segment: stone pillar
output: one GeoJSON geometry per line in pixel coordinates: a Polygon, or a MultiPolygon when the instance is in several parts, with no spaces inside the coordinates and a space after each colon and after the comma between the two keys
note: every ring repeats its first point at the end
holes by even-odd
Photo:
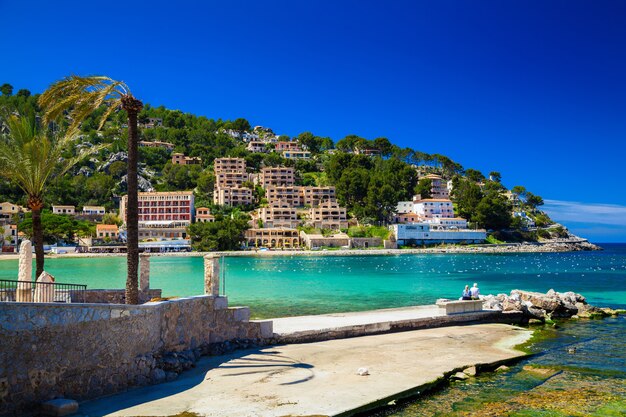
{"type": "Polygon", "coordinates": [[[18,282],[16,290],[16,302],[32,302],[33,293],[32,292],[32,245],[30,240],[23,240],[21,244],[19,252],[18,275],[18,282]]]}
{"type": "Polygon", "coordinates": [[[140,268],[139,291],[143,293],[147,293],[150,288],[150,253],[140,253],[139,258],[140,268]]]}
{"type": "Polygon", "coordinates": [[[221,258],[216,255],[210,254],[204,256],[204,292],[208,295],[219,296],[219,287],[220,269],[219,264],[221,258]]]}

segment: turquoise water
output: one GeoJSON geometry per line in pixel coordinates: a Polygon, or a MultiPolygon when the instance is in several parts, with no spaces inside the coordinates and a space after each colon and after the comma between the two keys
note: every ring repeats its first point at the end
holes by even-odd
{"type": "MultiPolygon", "coordinates": [[[[506,292],[518,288],[545,292],[552,288],[558,291],[572,290],[584,294],[592,304],[626,308],[626,245],[606,243],[604,251],[594,252],[524,254],[436,254],[385,256],[316,256],[232,257],[225,260],[226,281],[225,290],[231,305],[250,305],[254,317],[269,317],[376,309],[433,303],[438,298],[459,297],[464,285],[478,282],[483,294],[506,292]]],[[[118,257],[104,258],[61,258],[46,260],[46,269],[55,276],[58,282],[87,284],[89,288],[124,288],[126,259],[118,257]]],[[[203,293],[203,260],[199,257],[154,257],[151,262],[151,287],[163,289],[163,296],[186,296],[203,293]]],[[[16,279],[17,261],[0,261],[0,279],[16,279]]]]}
{"type": "Polygon", "coordinates": [[[539,338],[529,348],[538,355],[524,360],[502,373],[489,373],[461,382],[453,383],[423,397],[371,414],[376,417],[463,417],[498,416],[521,417],[564,417],[578,416],[595,417],[626,416],[626,345],[623,338],[626,333],[626,316],[601,320],[584,320],[562,323],[558,328],[548,328],[539,333],[539,338]]]}

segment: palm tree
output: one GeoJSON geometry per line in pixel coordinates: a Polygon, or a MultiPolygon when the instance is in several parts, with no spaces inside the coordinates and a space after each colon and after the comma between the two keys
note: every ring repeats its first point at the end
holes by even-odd
{"type": "Polygon", "coordinates": [[[128,119],[128,162],[127,175],[128,195],[126,215],[127,235],[127,265],[126,304],[138,304],[138,266],[139,262],[138,239],[138,178],[137,174],[138,152],[138,137],[137,124],[138,114],[143,107],[143,103],[132,95],[127,85],[122,82],[113,80],[109,77],[99,76],[80,77],[72,75],[52,84],[47,91],[40,96],[39,103],[44,111],[44,122],[57,120],[67,114],[72,121],[70,127],[75,129],[90,114],[103,105],[107,107],[100,120],[99,129],[103,126],[110,114],[117,110],[122,109],[126,111],[128,119]]]}
{"type": "Polygon", "coordinates": [[[28,198],[27,205],[32,212],[33,238],[35,243],[36,261],[36,276],[39,277],[44,268],[43,237],[43,229],[41,221],[41,211],[44,205],[44,196],[47,183],[53,177],[62,175],[83,158],[102,149],[102,146],[82,149],[77,156],[63,159],[62,155],[71,148],[78,136],[78,130],[70,129],[64,134],[54,134],[38,129],[34,119],[12,115],[5,120],[9,132],[0,138],[0,175],[15,182],[26,194],[28,198]]]}

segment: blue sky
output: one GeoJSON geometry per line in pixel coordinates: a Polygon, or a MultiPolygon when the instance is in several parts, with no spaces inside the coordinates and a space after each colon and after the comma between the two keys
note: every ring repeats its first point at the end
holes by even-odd
{"type": "Polygon", "coordinates": [[[507,186],[521,185],[551,201],[545,207],[553,217],[595,241],[626,241],[626,174],[626,17],[626,2],[616,1],[310,1],[244,1],[58,2],[0,0],[0,49],[2,53],[0,81],[40,93],[52,82],[69,74],[103,74],[126,81],[142,101],[216,118],[246,117],[252,124],[270,126],[278,133],[292,135],[308,131],[337,140],[352,133],[372,139],[383,135],[398,145],[449,156],[469,168],[500,171],[507,186]]]}

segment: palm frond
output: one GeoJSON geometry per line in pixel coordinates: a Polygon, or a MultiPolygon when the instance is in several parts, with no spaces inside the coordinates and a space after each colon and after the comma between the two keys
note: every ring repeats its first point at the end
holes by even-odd
{"type": "MultiPolygon", "coordinates": [[[[114,109],[118,108],[121,104],[120,97],[130,94],[130,90],[126,84],[120,81],[116,81],[104,76],[91,76],[83,77],[72,75],[52,84],[40,97],[38,102],[44,112],[44,124],[58,119],[67,112],[72,120],[72,128],[79,126],[82,121],[96,109],[105,104],[114,109]]],[[[105,112],[99,123],[101,128],[112,110],[105,112]]]]}
{"type": "Polygon", "coordinates": [[[0,175],[13,181],[30,197],[42,198],[49,179],[53,176],[62,175],[81,160],[87,156],[98,152],[108,145],[102,145],[82,149],[75,157],[62,159],[64,152],[73,148],[74,142],[80,138],[78,128],[70,129],[62,134],[51,135],[44,131],[38,131],[33,123],[27,119],[14,116],[7,121],[10,128],[9,134],[0,140],[0,175]]]}

